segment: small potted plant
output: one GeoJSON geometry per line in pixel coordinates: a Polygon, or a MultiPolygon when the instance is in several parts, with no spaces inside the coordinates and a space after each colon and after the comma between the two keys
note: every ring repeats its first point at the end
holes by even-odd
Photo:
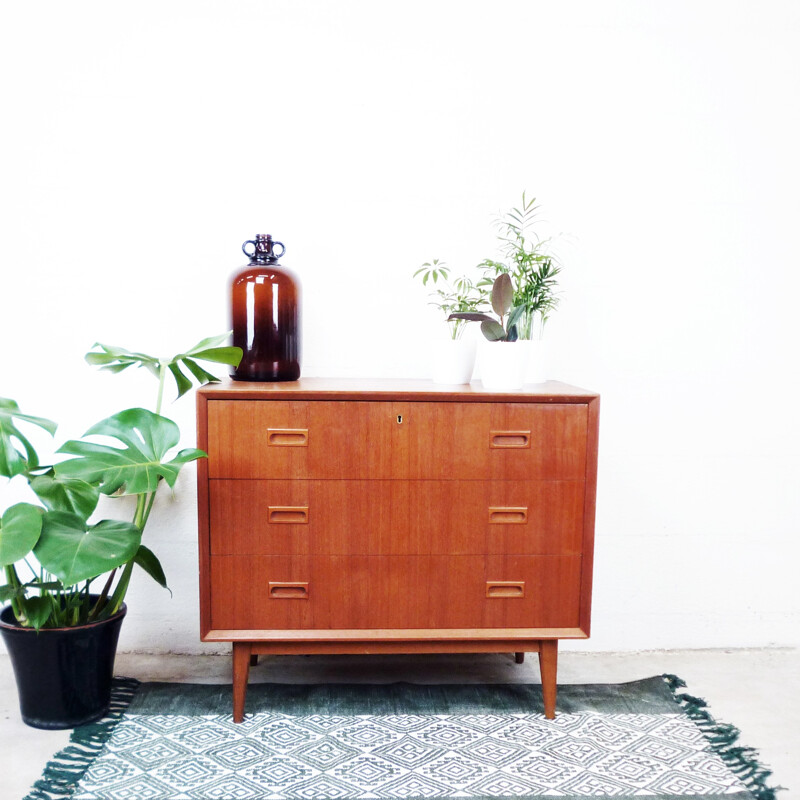
{"type": "Polygon", "coordinates": [[[487,341],[495,343],[482,364],[481,379],[485,387],[492,390],[516,391],[524,384],[528,353],[519,337],[518,324],[525,308],[513,305],[514,289],[511,279],[507,273],[500,273],[493,282],[490,297],[492,310],[496,313],[496,318],[481,312],[457,312],[450,315],[450,319],[461,321],[479,321],[482,333],[487,341]]]}
{"type": "Polygon", "coordinates": [[[180,432],[176,423],[160,414],[165,380],[168,373],[176,380],[179,398],[193,385],[182,366],[201,384],[217,379],[196,362],[209,361],[235,365],[241,357],[241,349],[221,346],[228,335],[204,340],[188,351],[166,360],[103,345],[86,356],[88,362],[117,373],[133,365],[148,368],[159,380],[155,412],[140,408],[126,409],[94,425],[80,439],[68,441],[57,451],[72,457],[51,466],[42,466],[35,446],[18,426],[34,426],[55,435],[56,423],[24,413],[13,400],[0,398],[0,477],[26,480],[37,502],[19,502],[6,509],[0,518],[0,566],[5,574],[5,584],[0,587],[0,602],[7,603],[0,614],[0,629],[15,670],[23,722],[39,728],[69,728],[103,717],[108,709],[117,641],[126,608],[124,600],[135,564],[166,588],[166,579],[158,558],[141,540],[161,483],[173,486],[183,465],[206,455],[195,447],[170,454],[178,446],[180,432]],[[106,519],[92,521],[101,495],[136,497],[132,520],[106,519]],[[95,437],[115,440],[115,446],[95,441],[95,437]],[[99,589],[91,584],[102,579],[99,589]]]}
{"type": "Polygon", "coordinates": [[[430,305],[435,306],[444,316],[448,327],[449,337],[433,340],[431,372],[434,382],[448,384],[469,383],[474,368],[476,344],[474,339],[463,336],[465,329],[464,319],[453,314],[457,312],[462,313],[475,312],[484,301],[485,292],[464,275],[451,280],[449,267],[438,259],[427,262],[414,273],[414,277],[420,276],[424,287],[430,283],[435,286],[430,293],[430,305]]]}
{"type": "Polygon", "coordinates": [[[484,273],[477,285],[481,287],[490,286],[499,275],[508,274],[512,280],[511,312],[518,339],[528,342],[528,365],[526,369],[527,379],[534,383],[546,380],[543,334],[546,322],[559,303],[556,279],[562,269],[552,249],[552,240],[540,238],[534,229],[539,209],[534,198],[528,199],[523,191],[521,206],[510,209],[495,222],[500,242],[501,260],[486,259],[477,266],[484,273]]]}

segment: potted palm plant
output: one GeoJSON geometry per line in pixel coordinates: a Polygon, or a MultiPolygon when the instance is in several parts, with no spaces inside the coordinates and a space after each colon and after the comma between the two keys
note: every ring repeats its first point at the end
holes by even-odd
{"type": "Polygon", "coordinates": [[[477,266],[484,273],[477,286],[490,286],[499,275],[507,274],[512,280],[511,315],[510,323],[516,326],[518,340],[529,343],[522,347],[527,350],[526,379],[532,382],[546,381],[546,367],[543,334],[546,323],[558,304],[557,277],[562,269],[552,247],[552,239],[540,237],[535,230],[539,209],[535,198],[528,199],[523,191],[521,204],[511,209],[495,221],[500,243],[500,256],[498,260],[486,259],[477,266]]]}
{"type": "Polygon", "coordinates": [[[413,275],[420,276],[424,286],[432,284],[430,305],[435,306],[444,316],[448,327],[449,337],[433,340],[431,354],[431,371],[434,382],[448,384],[461,384],[470,382],[474,366],[476,347],[475,340],[463,336],[465,329],[464,320],[459,314],[476,312],[484,300],[485,292],[465,276],[451,278],[449,267],[437,258],[422,265],[413,275]]]}
{"type": "Polygon", "coordinates": [[[487,341],[504,345],[485,348],[481,358],[481,379],[488,389],[518,390],[525,381],[542,382],[546,379],[545,362],[542,338],[544,327],[551,313],[558,306],[557,277],[561,270],[555,255],[551,251],[551,240],[539,238],[534,229],[539,208],[534,197],[529,200],[523,192],[521,205],[508,211],[496,221],[500,245],[500,260],[486,259],[477,266],[484,273],[475,285],[479,291],[491,286],[491,306],[498,319],[486,313],[465,312],[461,308],[450,315],[449,320],[481,321],[481,329],[487,341]]]}
{"type": "Polygon", "coordinates": [[[0,476],[26,481],[37,502],[19,502],[6,509],[0,518],[0,564],[6,581],[0,588],[0,601],[7,604],[0,613],[0,629],[15,671],[23,722],[38,728],[69,728],[102,717],[108,709],[117,641],[126,608],[124,601],[133,569],[137,565],[166,589],[166,578],[157,556],[141,540],[160,485],[173,486],[183,465],[206,455],[195,447],[174,452],[181,434],[176,423],[160,414],[166,375],[174,377],[180,398],[193,384],[183,367],[201,384],[218,379],[199,364],[198,360],[237,365],[242,350],[222,345],[228,335],[203,340],[189,350],[166,360],[101,344],[85,356],[88,362],[117,373],[133,365],[147,368],[159,379],[156,409],[128,408],[92,426],[80,439],[66,441],[57,452],[71,457],[46,467],[29,437],[31,426],[55,435],[56,423],[23,412],[13,400],[0,398],[0,476]],[[132,520],[93,519],[102,494],[110,497],[135,496],[132,520]],[[114,440],[114,445],[96,441],[96,437],[114,440]]]}

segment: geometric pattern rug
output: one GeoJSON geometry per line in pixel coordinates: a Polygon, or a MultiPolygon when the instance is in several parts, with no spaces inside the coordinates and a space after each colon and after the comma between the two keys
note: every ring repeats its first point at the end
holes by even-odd
{"type": "Polygon", "coordinates": [[[28,799],[64,797],[82,800],[354,800],[451,798],[509,800],[513,798],[712,798],[768,800],[775,793],[765,785],[769,772],[758,764],[754,752],[736,745],[737,730],[714,722],[701,700],[677,692],[682,682],[670,675],[626,684],[560,687],[556,720],[543,717],[539,685],[314,685],[255,684],[249,687],[245,722],[232,723],[230,687],[119,682],[115,712],[92,731],[76,731],[71,752],[60,753],[28,799]]]}

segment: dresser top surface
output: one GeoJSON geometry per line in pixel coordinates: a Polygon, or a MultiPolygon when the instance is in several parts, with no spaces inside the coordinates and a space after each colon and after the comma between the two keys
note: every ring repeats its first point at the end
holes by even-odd
{"type": "Polygon", "coordinates": [[[479,381],[460,385],[438,384],[428,380],[409,379],[339,378],[310,377],[288,382],[256,382],[225,380],[219,383],[209,384],[198,390],[199,395],[207,399],[361,400],[490,402],[583,403],[598,397],[596,393],[555,381],[526,385],[520,390],[512,392],[486,390],[479,381]]]}

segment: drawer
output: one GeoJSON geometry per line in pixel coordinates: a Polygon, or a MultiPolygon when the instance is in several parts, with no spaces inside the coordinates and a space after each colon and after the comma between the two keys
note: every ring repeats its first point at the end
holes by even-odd
{"type": "Polygon", "coordinates": [[[579,622],[581,556],[213,556],[211,562],[212,627],[218,630],[349,629],[413,628],[430,629],[516,627],[535,628],[572,628],[579,622]]]}
{"type": "Polygon", "coordinates": [[[581,404],[310,401],[212,400],[208,401],[208,466],[210,478],[414,479],[471,480],[488,477],[501,480],[549,479],[572,480],[584,478],[586,463],[587,405],[581,404]]]}
{"type": "Polygon", "coordinates": [[[325,402],[243,401],[228,400],[208,402],[208,456],[210,478],[352,478],[391,477],[391,441],[393,429],[392,403],[354,402],[325,402]]]}
{"type": "Polygon", "coordinates": [[[580,554],[582,544],[584,481],[544,481],[272,480],[213,480],[209,482],[211,554],[321,555],[532,554],[580,554]]]}

